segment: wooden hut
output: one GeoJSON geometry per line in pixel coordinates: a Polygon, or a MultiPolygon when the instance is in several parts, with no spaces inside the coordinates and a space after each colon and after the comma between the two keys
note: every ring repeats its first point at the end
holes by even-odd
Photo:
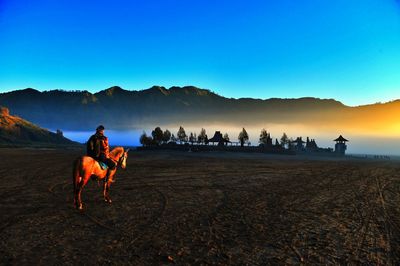
{"type": "Polygon", "coordinates": [[[296,137],[298,138],[290,143],[290,147],[296,151],[304,151],[304,144],[307,143],[303,141],[302,138],[303,137],[296,137]]]}
{"type": "Polygon", "coordinates": [[[216,131],[214,135],[211,139],[208,140],[209,143],[213,143],[213,146],[216,142],[218,146],[224,146],[228,143],[230,143],[230,141],[223,138],[222,133],[220,131],[216,131]]]}
{"type": "Polygon", "coordinates": [[[315,141],[315,139],[311,139],[310,141],[309,137],[307,137],[305,149],[309,152],[313,152],[318,151],[318,147],[315,141]]]}

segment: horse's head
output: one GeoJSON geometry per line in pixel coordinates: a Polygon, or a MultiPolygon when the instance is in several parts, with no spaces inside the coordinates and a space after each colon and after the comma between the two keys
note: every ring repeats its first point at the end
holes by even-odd
{"type": "Polygon", "coordinates": [[[126,168],[126,162],[128,155],[129,149],[128,149],[125,151],[123,147],[115,147],[110,153],[110,159],[111,157],[114,161],[115,162],[124,169],[126,168]]]}
{"type": "Polygon", "coordinates": [[[129,148],[125,151],[123,151],[122,155],[119,160],[119,162],[121,166],[122,169],[125,169],[126,167],[126,161],[128,157],[128,153],[130,149],[129,148]]]}

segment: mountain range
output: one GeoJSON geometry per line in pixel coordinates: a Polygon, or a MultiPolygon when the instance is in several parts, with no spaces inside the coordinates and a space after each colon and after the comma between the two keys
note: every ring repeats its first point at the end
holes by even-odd
{"type": "Polygon", "coordinates": [[[93,130],[99,124],[105,124],[107,128],[120,129],[138,129],[160,125],[173,125],[190,124],[204,126],[211,124],[216,124],[238,126],[252,126],[274,124],[299,124],[321,128],[328,130],[332,128],[342,128],[368,134],[375,132],[392,132],[400,129],[398,118],[400,111],[400,100],[353,107],[347,106],[334,99],[322,99],[309,97],[294,99],[282,99],[278,98],[264,99],[243,98],[237,99],[223,97],[209,90],[202,89],[191,86],[166,88],[161,86],[154,86],[146,90],[136,91],[127,90],[116,86],[94,93],[86,91],[70,91],[54,90],[41,92],[30,88],[0,94],[0,105],[9,107],[15,114],[46,128],[60,128],[64,130],[93,130]]]}

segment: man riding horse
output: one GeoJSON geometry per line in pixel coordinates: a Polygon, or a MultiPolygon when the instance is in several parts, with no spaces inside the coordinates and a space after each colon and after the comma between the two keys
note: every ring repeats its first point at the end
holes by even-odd
{"type": "Polygon", "coordinates": [[[114,170],[116,167],[117,163],[110,158],[109,155],[109,150],[108,138],[104,135],[104,131],[105,129],[103,125],[101,125],[96,128],[96,133],[90,137],[87,143],[87,156],[89,156],[98,161],[101,162],[105,163],[108,167],[107,173],[105,181],[106,182],[108,181],[110,170],[114,170]]]}
{"type": "Polygon", "coordinates": [[[91,178],[95,178],[98,180],[104,180],[103,185],[103,194],[104,200],[108,203],[112,203],[109,193],[110,184],[114,182],[114,178],[117,170],[117,166],[119,166],[123,169],[125,169],[129,149],[126,150],[122,147],[116,147],[111,151],[109,150],[108,139],[104,134],[104,126],[100,125],[96,130],[96,133],[90,137],[87,143],[87,156],[79,156],[73,163],[73,171],[72,178],[73,182],[74,204],[77,209],[81,210],[83,209],[83,205],[81,197],[82,191],[84,187],[91,178]],[[109,168],[105,169],[101,166],[101,163],[105,163],[109,168]]]}

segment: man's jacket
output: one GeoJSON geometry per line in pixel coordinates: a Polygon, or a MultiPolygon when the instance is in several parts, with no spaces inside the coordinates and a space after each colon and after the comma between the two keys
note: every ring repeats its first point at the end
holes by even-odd
{"type": "Polygon", "coordinates": [[[108,138],[105,136],[94,134],[89,139],[87,143],[87,156],[89,156],[95,159],[97,159],[104,155],[105,159],[109,157],[109,149],[108,138]]]}

